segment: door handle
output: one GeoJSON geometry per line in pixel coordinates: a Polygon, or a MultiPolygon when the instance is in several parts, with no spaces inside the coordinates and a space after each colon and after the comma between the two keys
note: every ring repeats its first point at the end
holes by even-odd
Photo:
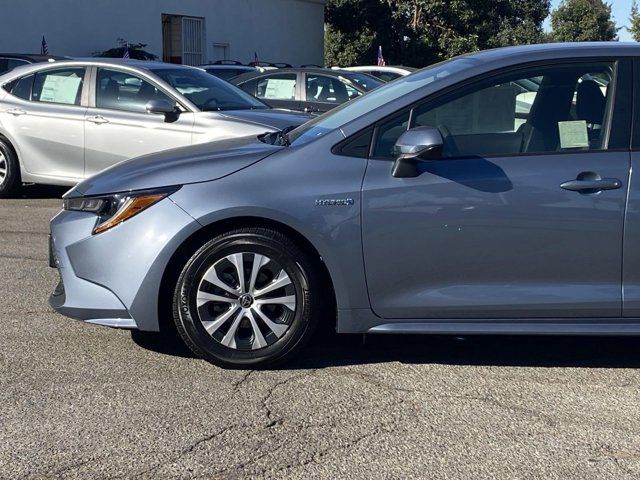
{"type": "Polygon", "coordinates": [[[86,117],[86,120],[95,124],[102,124],[109,123],[109,120],[108,120],[103,117],[99,115],[95,116],[89,117],[86,117]]]}
{"type": "Polygon", "coordinates": [[[8,109],[6,112],[12,115],[17,116],[25,115],[27,113],[26,111],[19,108],[10,108],[12,109],[8,109]]]}
{"type": "Polygon", "coordinates": [[[593,172],[581,172],[575,180],[566,181],[559,186],[566,190],[579,192],[585,194],[596,193],[605,190],[612,190],[622,188],[622,181],[616,178],[603,178],[599,175],[593,172]]]}

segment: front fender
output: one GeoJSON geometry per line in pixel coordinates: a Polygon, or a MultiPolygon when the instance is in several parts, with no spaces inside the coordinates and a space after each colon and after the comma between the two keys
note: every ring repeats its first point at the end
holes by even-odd
{"type": "Polygon", "coordinates": [[[286,151],[281,155],[277,153],[264,161],[217,181],[188,185],[171,196],[172,200],[205,227],[226,220],[242,217],[251,217],[265,219],[285,225],[302,235],[320,254],[331,276],[339,309],[357,309],[370,308],[366,287],[362,252],[360,210],[360,188],[367,160],[333,156],[322,158],[317,162],[306,162],[303,169],[296,165],[300,160],[286,151]],[[335,198],[349,201],[335,203],[335,198]]]}

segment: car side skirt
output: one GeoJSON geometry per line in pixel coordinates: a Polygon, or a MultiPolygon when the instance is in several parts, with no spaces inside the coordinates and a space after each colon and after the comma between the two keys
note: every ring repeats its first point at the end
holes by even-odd
{"type": "Polygon", "coordinates": [[[601,319],[593,319],[568,320],[556,319],[515,319],[495,321],[487,320],[468,320],[416,321],[385,323],[369,328],[365,333],[386,334],[487,334],[496,335],[500,334],[511,335],[640,335],[640,318],[621,320],[617,318],[601,319]]]}

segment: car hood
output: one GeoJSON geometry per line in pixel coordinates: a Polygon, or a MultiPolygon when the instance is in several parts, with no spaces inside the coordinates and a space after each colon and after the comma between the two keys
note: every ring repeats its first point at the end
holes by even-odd
{"type": "Polygon", "coordinates": [[[234,110],[217,112],[227,118],[240,121],[246,123],[250,123],[280,130],[290,126],[299,126],[313,118],[309,115],[301,112],[295,112],[290,110],[280,109],[262,109],[258,110],[234,110]]]}
{"type": "Polygon", "coordinates": [[[65,198],[106,194],[209,181],[224,177],[253,164],[284,148],[263,143],[255,136],[250,136],[219,141],[174,149],[139,157],[116,164],[85,180],[65,194],[65,198]]]}

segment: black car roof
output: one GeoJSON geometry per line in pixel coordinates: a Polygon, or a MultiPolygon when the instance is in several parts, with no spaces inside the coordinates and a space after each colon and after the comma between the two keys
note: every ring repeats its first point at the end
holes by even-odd
{"type": "Polygon", "coordinates": [[[321,74],[335,77],[353,75],[361,72],[352,72],[344,70],[334,69],[301,67],[301,68],[294,67],[292,68],[278,68],[278,69],[250,72],[237,76],[232,79],[233,83],[237,81],[243,81],[267,75],[286,73],[295,73],[302,72],[314,74],[321,74]]]}

